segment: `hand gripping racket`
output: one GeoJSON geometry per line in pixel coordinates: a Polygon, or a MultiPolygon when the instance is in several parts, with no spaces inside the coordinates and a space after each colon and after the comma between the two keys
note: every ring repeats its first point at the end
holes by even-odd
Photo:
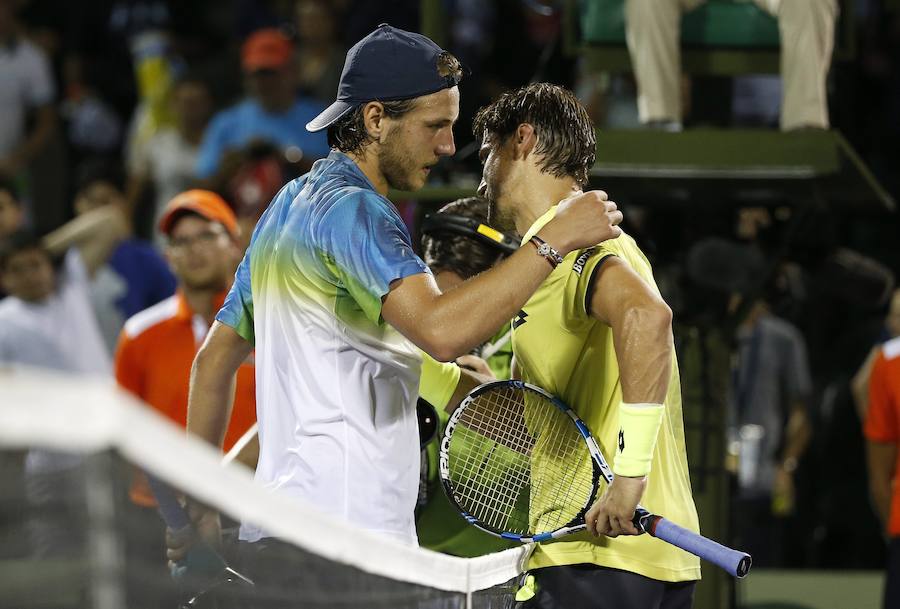
{"type": "MultiPolygon", "coordinates": [[[[172,577],[177,581],[190,582],[191,586],[201,591],[189,595],[189,599],[180,605],[179,609],[193,609],[200,606],[206,596],[228,586],[254,586],[253,581],[228,566],[224,558],[210,545],[198,537],[196,542],[190,547],[185,557],[172,568],[172,577]]],[[[197,536],[193,526],[187,513],[172,490],[156,477],[146,474],[150,487],[158,506],[159,512],[168,527],[178,537],[197,536]]]]}
{"type": "MultiPolygon", "coordinates": [[[[454,412],[446,427],[440,448],[440,473],[445,492],[467,521],[485,531],[503,538],[523,542],[541,542],[585,530],[584,516],[596,499],[601,479],[610,484],[615,477],[586,425],[571,408],[542,389],[519,380],[488,382],[472,391],[454,412]]],[[[636,528],[717,565],[739,579],[747,575],[752,561],[750,555],[724,546],[637,506],[633,522],[636,528]]]]}

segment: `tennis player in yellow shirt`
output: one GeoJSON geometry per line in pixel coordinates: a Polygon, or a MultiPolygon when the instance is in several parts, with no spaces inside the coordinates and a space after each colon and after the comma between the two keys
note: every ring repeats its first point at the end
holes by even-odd
{"type": "Polygon", "coordinates": [[[684,439],[679,378],[671,327],[671,311],[659,294],[649,262],[628,234],[561,257],[539,237],[544,226],[556,215],[556,203],[581,192],[595,158],[595,130],[585,110],[571,92],[550,84],[534,84],[506,94],[477,114],[474,125],[484,169],[479,195],[490,201],[490,225],[525,236],[521,245],[544,257],[554,269],[513,321],[513,350],[522,379],[550,391],[571,406],[590,427],[605,455],[613,458],[614,481],[585,515],[589,531],[539,545],[528,564],[531,574],[518,598],[527,609],[690,609],[700,569],[698,558],[648,535],[639,535],[631,521],[638,502],[689,530],[700,530],[692,497],[684,439]]]}

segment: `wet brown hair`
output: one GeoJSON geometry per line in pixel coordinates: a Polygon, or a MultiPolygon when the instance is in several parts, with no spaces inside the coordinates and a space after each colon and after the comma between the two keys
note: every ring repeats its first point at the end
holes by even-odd
{"type": "Polygon", "coordinates": [[[478,111],[473,122],[473,132],[479,140],[485,137],[496,137],[501,144],[524,122],[534,127],[537,138],[536,153],[542,157],[540,166],[543,171],[558,177],[572,176],[582,187],[587,183],[589,170],[594,164],[596,152],[596,135],[592,121],[580,101],[567,89],[547,83],[535,83],[501,95],[496,101],[478,111]]]}

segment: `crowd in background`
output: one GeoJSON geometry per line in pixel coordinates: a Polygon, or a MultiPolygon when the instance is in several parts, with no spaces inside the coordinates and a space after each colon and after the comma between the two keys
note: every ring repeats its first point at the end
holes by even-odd
{"type": "MultiPolygon", "coordinates": [[[[329,152],[324,134],[310,134],[303,126],[334,100],[346,49],[383,21],[411,31],[421,29],[419,1],[308,0],[228,1],[105,0],[59,3],[48,0],[0,0],[0,230],[3,289],[37,303],[53,295],[53,305],[41,309],[0,303],[0,358],[66,369],[24,335],[58,342],[77,371],[111,374],[127,320],[170,297],[191,272],[177,255],[198,246],[230,248],[205,225],[178,241],[174,223],[162,229],[170,200],[190,188],[220,195],[234,213],[233,239],[242,252],[256,221],[281,187],[329,152]],[[38,248],[50,255],[15,256],[38,248]],[[26,343],[33,352],[8,355],[26,343]]],[[[869,217],[852,209],[814,211],[797,233],[781,211],[749,207],[687,217],[684,211],[625,206],[626,226],[652,258],[679,329],[715,327],[726,334],[732,448],[758,454],[735,469],[737,506],[750,531],[771,530],[777,543],[756,550],[765,565],[871,568],[883,562],[882,529],[867,497],[861,421],[865,415],[868,371],[879,342],[898,334],[894,273],[900,271],[896,218],[869,217]]],[[[470,123],[475,110],[505,90],[540,79],[563,85],[579,93],[600,129],[639,127],[637,84],[628,76],[599,79],[563,53],[561,13],[553,2],[451,0],[445,3],[449,16],[447,47],[472,70],[461,86],[461,114],[456,132],[458,154],[435,169],[434,183],[474,183],[480,171],[470,123]]],[[[900,198],[900,74],[900,13],[875,0],[852,0],[858,44],[854,58],[832,62],[828,91],[831,126],[843,132],[895,198],[900,198]]],[[[778,126],[778,90],[769,79],[730,89],[714,112],[700,102],[684,110],[683,126],[778,126]],[[747,112],[747,90],[756,101],[747,112]]],[[[723,89],[717,78],[691,79],[694,100],[723,89]]],[[[629,193],[610,193],[627,204],[629,193]]]]}

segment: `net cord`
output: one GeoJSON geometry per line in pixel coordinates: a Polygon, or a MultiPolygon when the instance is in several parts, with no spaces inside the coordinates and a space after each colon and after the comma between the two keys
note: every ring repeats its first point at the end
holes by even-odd
{"type": "Polygon", "coordinates": [[[303,502],[269,492],[253,482],[251,470],[237,463],[222,466],[220,453],[202,441],[185,436],[184,431],[145,406],[107,379],[76,376],[24,368],[0,368],[0,447],[8,449],[42,448],[88,454],[114,450],[175,488],[188,489],[194,498],[218,507],[233,518],[256,523],[282,539],[317,555],[379,576],[466,595],[507,582],[522,573],[532,547],[524,546],[473,559],[454,557],[408,545],[353,526],[324,513],[303,502]]]}

